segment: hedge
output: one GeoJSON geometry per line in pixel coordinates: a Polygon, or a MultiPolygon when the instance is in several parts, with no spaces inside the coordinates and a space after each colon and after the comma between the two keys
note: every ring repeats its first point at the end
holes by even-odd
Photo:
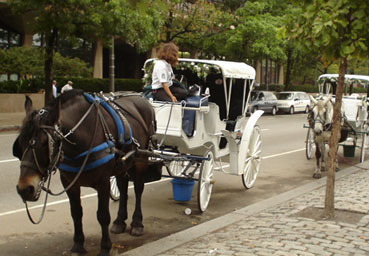
{"type": "MultiPolygon", "coordinates": [[[[88,92],[101,92],[99,91],[108,92],[109,90],[109,79],[83,78],[54,78],[57,82],[58,86],[58,93],[60,90],[69,80],[73,82],[73,88],[77,89],[81,89],[88,92]]],[[[0,93],[36,93],[40,91],[45,89],[44,82],[41,78],[32,79],[20,81],[8,81],[0,82],[0,93]]],[[[141,79],[115,79],[115,91],[134,91],[138,92],[142,91],[143,83],[141,79]]]]}

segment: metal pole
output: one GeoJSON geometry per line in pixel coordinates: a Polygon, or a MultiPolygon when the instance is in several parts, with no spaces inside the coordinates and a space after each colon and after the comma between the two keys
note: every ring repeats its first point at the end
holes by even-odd
{"type": "Polygon", "coordinates": [[[112,38],[112,43],[111,47],[109,51],[109,92],[114,92],[115,90],[115,84],[114,80],[115,76],[115,67],[114,62],[115,58],[114,51],[114,35],[112,38]]]}

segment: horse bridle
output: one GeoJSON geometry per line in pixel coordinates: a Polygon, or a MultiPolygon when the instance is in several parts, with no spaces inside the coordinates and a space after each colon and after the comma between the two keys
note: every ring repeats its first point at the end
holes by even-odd
{"type": "Polygon", "coordinates": [[[328,118],[323,119],[319,113],[318,113],[316,117],[315,118],[315,114],[313,118],[311,117],[314,112],[313,113],[313,109],[317,106],[315,104],[311,109],[310,113],[308,117],[309,122],[313,122],[314,124],[317,123],[321,123],[323,127],[324,131],[325,131],[329,130],[332,124],[330,123],[326,123],[326,119],[328,118]]]}

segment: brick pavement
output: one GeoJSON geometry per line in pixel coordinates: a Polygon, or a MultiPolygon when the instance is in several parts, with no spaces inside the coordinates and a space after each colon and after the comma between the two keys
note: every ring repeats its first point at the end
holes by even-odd
{"type": "Polygon", "coordinates": [[[361,164],[362,168],[352,167],[338,172],[336,176],[335,195],[335,208],[339,210],[355,211],[364,215],[359,221],[350,223],[330,220],[314,220],[310,218],[295,216],[300,212],[308,207],[324,207],[325,187],[325,177],[308,185],[287,193],[283,197],[278,196],[260,203],[257,209],[252,210],[253,206],[241,210],[238,215],[232,212],[230,218],[238,220],[226,222],[226,218],[220,218],[209,223],[201,224],[192,231],[182,231],[182,235],[178,234],[127,252],[121,255],[140,255],[183,256],[194,255],[198,256],[205,255],[232,255],[236,256],[257,255],[299,255],[303,256],[314,255],[369,255],[369,197],[368,193],[369,175],[369,161],[361,164]],[[206,225],[219,225],[208,231],[206,225]],[[217,223],[224,221],[224,225],[217,223]],[[203,233],[198,236],[197,232],[203,233]]]}

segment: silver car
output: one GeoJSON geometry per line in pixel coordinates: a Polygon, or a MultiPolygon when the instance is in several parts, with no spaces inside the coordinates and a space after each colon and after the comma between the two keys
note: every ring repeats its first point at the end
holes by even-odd
{"type": "Polygon", "coordinates": [[[303,112],[308,113],[310,105],[311,105],[309,96],[306,92],[292,91],[286,91],[284,92],[280,92],[276,94],[278,101],[278,108],[279,112],[283,112],[291,114],[293,114],[296,112],[303,112]]]}

